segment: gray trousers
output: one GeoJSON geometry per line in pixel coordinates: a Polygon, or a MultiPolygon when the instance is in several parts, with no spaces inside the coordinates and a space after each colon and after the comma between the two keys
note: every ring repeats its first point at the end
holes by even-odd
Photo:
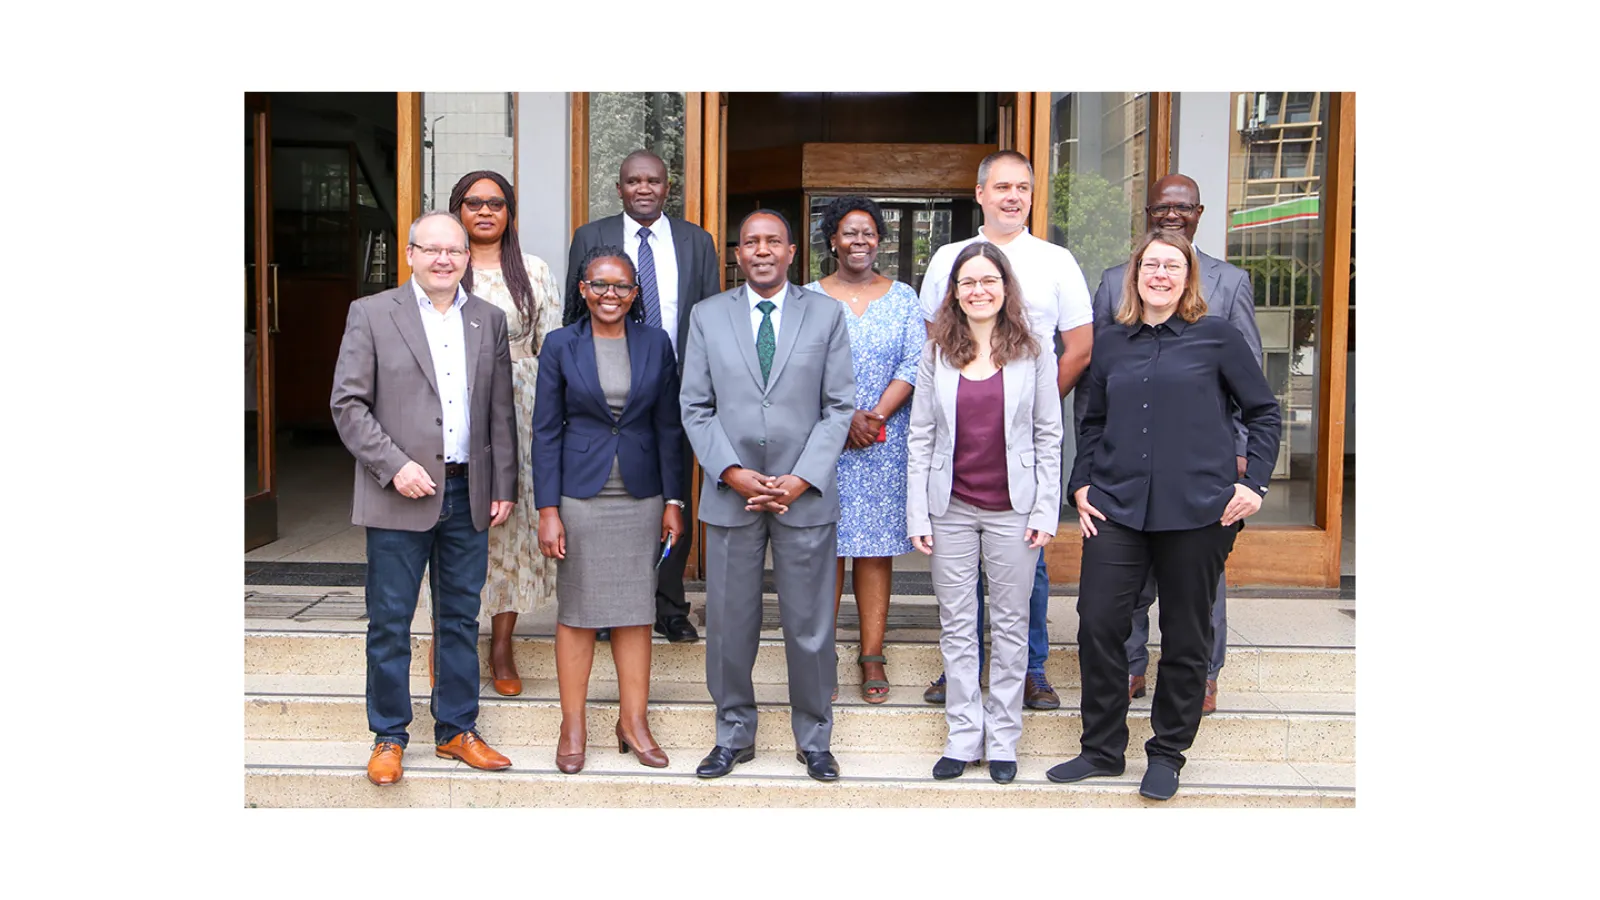
{"type": "MultiPolygon", "coordinates": [[[[1126,644],[1129,674],[1133,676],[1142,676],[1146,674],[1149,662],[1148,644],[1150,633],[1149,610],[1157,598],[1157,586],[1153,566],[1147,572],[1134,609],[1131,634],[1126,644]]],[[[1227,638],[1226,619],[1226,585],[1224,572],[1218,579],[1210,614],[1214,638],[1207,679],[1216,680],[1225,663],[1227,638]]]]}
{"type": "Polygon", "coordinates": [[[831,696],[838,680],[833,607],[836,571],[837,527],[835,523],[809,527],[786,527],[777,515],[766,513],[753,525],[730,527],[706,525],[706,682],[717,709],[716,744],[738,750],[755,745],[757,710],[752,674],[760,639],[764,565],[767,547],[771,546],[782,630],[784,635],[792,728],[797,749],[815,751],[830,750],[832,722],[831,696]]]}
{"type": "Polygon", "coordinates": [[[1026,540],[1027,516],[1013,511],[985,511],[952,496],[946,515],[932,517],[933,552],[930,571],[940,610],[942,652],[947,680],[945,708],[948,734],[943,756],[961,760],[1015,761],[1020,738],[1024,682],[1028,650],[1029,605],[1039,550],[1029,548],[1026,540]],[[980,557],[987,582],[987,602],[991,631],[989,695],[985,701],[980,686],[977,581],[980,557]]]}

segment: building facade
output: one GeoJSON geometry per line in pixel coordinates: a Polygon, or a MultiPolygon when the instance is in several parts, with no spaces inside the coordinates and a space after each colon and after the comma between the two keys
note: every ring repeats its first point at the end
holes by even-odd
{"type": "MultiPolygon", "coordinates": [[[[1019,149],[1035,162],[1032,233],[1072,250],[1093,291],[1104,269],[1123,261],[1143,225],[1145,192],[1154,179],[1180,171],[1198,181],[1206,208],[1197,236],[1198,246],[1251,272],[1267,377],[1281,401],[1285,430],[1269,502],[1240,536],[1228,568],[1230,582],[1337,587],[1353,485],[1354,186],[1355,94],[1242,90],[1238,92],[752,93],[747,92],[255,94],[246,96],[246,542],[271,540],[279,481],[274,441],[283,428],[328,428],[326,398],[348,300],[406,280],[403,228],[423,210],[443,207],[451,185],[467,171],[493,168],[517,186],[521,245],[564,277],[567,244],[576,226],[621,211],[614,184],[619,161],[633,149],[648,148],[667,161],[673,188],[667,214],[695,222],[723,240],[725,288],[738,283],[729,229],[753,208],[778,208],[795,224],[799,249],[791,279],[801,284],[831,270],[816,226],[823,205],[842,193],[866,194],[883,204],[889,228],[880,245],[880,271],[917,287],[936,248],[972,235],[982,219],[972,194],[976,162],[997,149],[1019,149]]],[[[1081,543],[1071,514],[1047,552],[1054,581],[1076,582],[1081,543]]]]}

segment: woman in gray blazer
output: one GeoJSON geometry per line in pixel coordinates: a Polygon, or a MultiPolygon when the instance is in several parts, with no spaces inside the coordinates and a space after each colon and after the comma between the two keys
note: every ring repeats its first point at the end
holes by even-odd
{"type": "Polygon", "coordinates": [[[992,780],[1005,785],[1015,778],[1026,662],[1030,591],[1038,555],[1058,529],[1062,425],[1054,356],[1031,335],[1019,285],[1002,251],[985,241],[965,247],[956,258],[947,289],[923,351],[911,413],[908,470],[907,532],[915,548],[932,557],[931,570],[941,616],[941,649],[948,678],[946,714],[949,731],[945,749],[931,774],[941,780],[959,777],[970,762],[986,756],[992,780]],[[979,684],[976,583],[980,557],[988,582],[992,643],[989,698],[983,700],[979,684]]]}

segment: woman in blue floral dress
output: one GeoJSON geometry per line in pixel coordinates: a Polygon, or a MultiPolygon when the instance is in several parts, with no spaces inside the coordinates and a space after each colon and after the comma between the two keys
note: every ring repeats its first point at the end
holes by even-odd
{"type": "Polygon", "coordinates": [[[858,406],[836,472],[841,509],[838,524],[836,616],[843,583],[846,558],[853,558],[853,591],[859,611],[861,643],[858,664],[863,667],[862,699],[881,704],[889,695],[883,651],[894,556],[911,551],[905,520],[910,399],[926,335],[918,296],[910,286],[875,272],[878,244],[886,229],[880,208],[870,199],[851,195],[834,200],[825,210],[820,225],[838,270],[805,288],[830,295],[846,306],[858,406]]]}

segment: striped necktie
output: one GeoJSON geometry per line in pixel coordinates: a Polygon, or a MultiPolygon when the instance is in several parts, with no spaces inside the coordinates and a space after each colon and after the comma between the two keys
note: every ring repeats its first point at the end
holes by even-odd
{"type": "Polygon", "coordinates": [[[644,307],[644,320],[646,325],[658,328],[662,328],[658,291],[653,253],[650,243],[651,231],[645,227],[641,227],[638,233],[640,244],[638,255],[638,274],[644,307]]]}

